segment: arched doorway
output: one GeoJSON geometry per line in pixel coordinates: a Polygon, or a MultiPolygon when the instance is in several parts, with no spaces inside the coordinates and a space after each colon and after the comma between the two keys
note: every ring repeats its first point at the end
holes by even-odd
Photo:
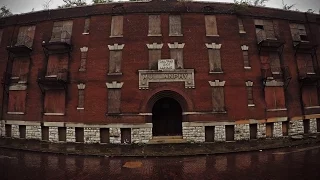
{"type": "Polygon", "coordinates": [[[179,103],[179,102],[172,98],[166,97],[165,97],[156,101],[152,109],[152,114],[153,132],[153,136],[181,136],[182,134],[182,109],[179,103]]]}

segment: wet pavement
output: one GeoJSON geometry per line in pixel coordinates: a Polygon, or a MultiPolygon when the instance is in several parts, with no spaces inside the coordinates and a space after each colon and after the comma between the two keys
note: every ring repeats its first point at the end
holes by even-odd
{"type": "Polygon", "coordinates": [[[0,149],[0,180],[12,179],[41,180],[47,179],[51,180],[78,179],[76,180],[87,179],[140,179],[189,179],[193,180],[204,179],[210,179],[225,180],[229,179],[246,180],[251,179],[255,180],[260,179],[268,179],[272,180],[281,179],[311,179],[320,180],[320,144],[313,144],[313,145],[274,150],[227,154],[221,155],[180,157],[171,157],[129,158],[125,157],[119,158],[68,155],[30,152],[14,150],[0,149]]]}

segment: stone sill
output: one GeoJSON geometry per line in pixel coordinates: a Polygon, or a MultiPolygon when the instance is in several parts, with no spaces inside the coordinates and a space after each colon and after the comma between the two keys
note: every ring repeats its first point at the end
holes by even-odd
{"type": "Polygon", "coordinates": [[[120,72],[118,73],[109,73],[106,75],[111,76],[119,76],[123,74],[120,72]]]}
{"type": "Polygon", "coordinates": [[[280,72],[272,72],[273,76],[275,74],[276,75],[280,75],[280,72]]]}
{"type": "Polygon", "coordinates": [[[304,109],[319,109],[320,107],[320,106],[312,106],[308,107],[304,107],[304,109]]]}
{"type": "Polygon", "coordinates": [[[226,114],[228,112],[226,111],[213,111],[214,114],[226,114]]]}
{"type": "Polygon", "coordinates": [[[14,115],[24,115],[26,113],[22,112],[7,112],[7,114],[14,115]]]}
{"type": "Polygon", "coordinates": [[[244,31],[240,30],[239,33],[242,34],[246,34],[246,31],[244,31]]]}
{"type": "Polygon", "coordinates": [[[44,113],[45,116],[63,116],[66,114],[62,113],[44,113]]]}
{"type": "Polygon", "coordinates": [[[315,75],[317,73],[311,72],[307,72],[307,75],[315,75]]]}
{"type": "Polygon", "coordinates": [[[179,36],[177,37],[182,37],[184,35],[182,34],[169,34],[170,37],[179,36]]]}
{"type": "Polygon", "coordinates": [[[208,37],[221,37],[218,35],[205,35],[208,37]]]}
{"type": "Polygon", "coordinates": [[[112,35],[108,37],[113,38],[119,38],[123,37],[123,35],[113,36],[112,35]]]}
{"type": "Polygon", "coordinates": [[[85,69],[79,69],[79,72],[85,72],[87,70],[85,69]]]}
{"type": "Polygon", "coordinates": [[[77,110],[84,110],[83,106],[82,108],[78,107],[77,107],[77,110]]]}
{"type": "Polygon", "coordinates": [[[44,77],[49,78],[54,78],[58,76],[56,75],[47,75],[44,77]]]}
{"type": "Polygon", "coordinates": [[[89,35],[89,31],[88,33],[84,32],[84,33],[81,34],[83,35],[89,35]]]}
{"type": "Polygon", "coordinates": [[[12,76],[11,79],[16,80],[20,78],[16,76],[12,76]]]}
{"type": "Polygon", "coordinates": [[[287,108],[283,108],[281,109],[267,109],[267,112],[271,112],[282,111],[287,111],[287,108]]]}
{"type": "Polygon", "coordinates": [[[255,107],[255,104],[248,104],[248,107],[255,107]]]}
{"type": "Polygon", "coordinates": [[[223,74],[225,72],[221,71],[210,71],[209,74],[223,74]]]}
{"type": "Polygon", "coordinates": [[[163,35],[161,34],[148,34],[148,37],[153,37],[153,36],[157,37],[161,37],[163,35]]]}
{"type": "Polygon", "coordinates": [[[253,68],[249,67],[244,67],[245,70],[251,70],[253,68]]]}

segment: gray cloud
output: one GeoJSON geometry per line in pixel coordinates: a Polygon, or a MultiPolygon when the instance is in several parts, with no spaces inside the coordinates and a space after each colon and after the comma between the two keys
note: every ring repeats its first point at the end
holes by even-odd
{"type": "MultiPolygon", "coordinates": [[[[5,5],[15,14],[30,12],[34,7],[35,12],[43,9],[43,5],[47,0],[1,0],[0,5],[5,5]]],[[[305,1],[297,0],[284,0],[286,4],[290,5],[292,4],[296,4],[294,8],[294,9],[298,9],[303,12],[308,10],[309,9],[313,9],[317,13],[319,12],[320,6],[320,1],[318,0],[303,0],[305,1]]],[[[281,8],[282,6],[282,1],[280,0],[270,0],[267,4],[268,7],[281,8]]],[[[51,0],[50,7],[50,9],[55,9],[59,5],[63,4],[63,0],[51,0]]],[[[206,0],[204,1],[221,2],[228,2],[232,3],[234,1],[232,0],[206,0]]],[[[88,2],[86,3],[91,3],[92,0],[85,0],[88,2]]]]}

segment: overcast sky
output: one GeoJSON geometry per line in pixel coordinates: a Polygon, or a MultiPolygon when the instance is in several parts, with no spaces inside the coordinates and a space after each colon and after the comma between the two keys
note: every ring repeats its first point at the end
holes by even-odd
{"type": "MultiPolygon", "coordinates": [[[[8,7],[14,14],[30,12],[34,7],[34,11],[42,10],[43,8],[43,4],[50,0],[0,0],[0,6],[4,5],[8,7]]],[[[317,13],[319,12],[320,6],[320,0],[284,0],[286,4],[291,5],[291,4],[295,4],[295,5],[294,9],[298,9],[303,12],[307,11],[309,9],[313,9],[317,13]]],[[[265,4],[269,7],[280,8],[282,7],[282,1],[280,0],[271,0],[265,4]]],[[[50,6],[50,10],[51,9],[57,8],[57,6],[63,4],[63,0],[51,0],[50,6]]],[[[204,1],[225,2],[234,2],[234,0],[201,0],[204,1]]],[[[88,1],[86,2],[91,4],[92,0],[85,0],[88,1]]]]}

